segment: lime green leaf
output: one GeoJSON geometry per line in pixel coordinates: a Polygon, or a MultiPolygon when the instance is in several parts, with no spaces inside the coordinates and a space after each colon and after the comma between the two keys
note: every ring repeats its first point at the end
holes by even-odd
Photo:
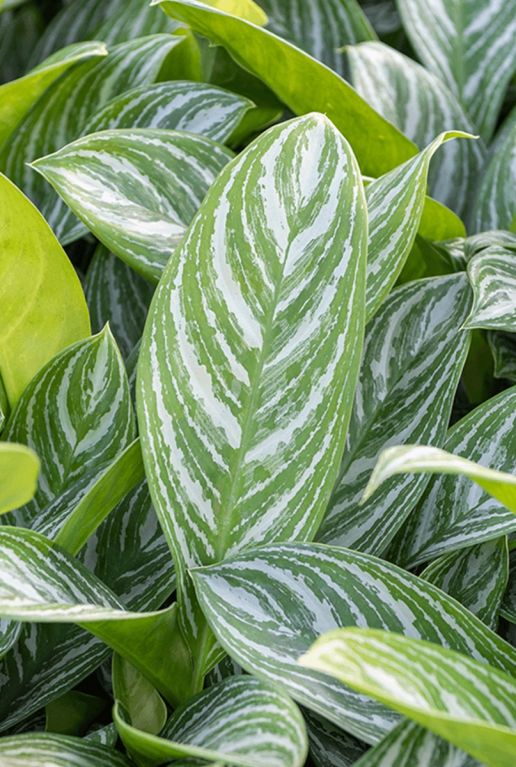
{"type": "Polygon", "coordinates": [[[367,328],[361,370],[355,396],[355,401],[339,476],[318,535],[319,541],[382,554],[423,493],[427,480],[408,477],[389,483],[364,506],[359,503],[380,449],[403,439],[430,441],[438,445],[444,443],[455,393],[469,347],[469,334],[460,330],[471,306],[470,290],[464,273],[412,282],[393,291],[367,328]]]}
{"type": "MultiPolygon", "coordinates": [[[[129,752],[145,758],[151,764],[160,764],[183,757],[208,762],[247,767],[303,767],[307,753],[307,741],[304,723],[299,709],[281,689],[270,684],[248,676],[234,676],[208,688],[174,712],[158,738],[135,728],[126,719],[120,705],[115,706],[114,719],[121,738],[129,752]]],[[[181,765],[188,763],[181,759],[181,765]]]]}
{"type": "Polygon", "coordinates": [[[516,33],[516,15],[512,4],[503,0],[456,0],[449,2],[430,3],[425,0],[397,0],[406,33],[422,62],[444,82],[461,103],[484,138],[490,140],[504,97],[506,88],[516,70],[516,50],[514,44],[516,33]]]}
{"type": "Polygon", "coordinates": [[[465,328],[485,328],[516,333],[516,253],[510,251],[500,247],[493,246],[482,251],[468,262],[468,274],[474,293],[474,300],[471,313],[465,324],[465,328]]]}
{"type": "Polygon", "coordinates": [[[0,332],[0,373],[9,402],[13,407],[27,385],[39,369],[66,346],[90,333],[88,311],[80,283],[70,262],[48,226],[38,211],[9,180],[0,174],[0,251],[2,255],[0,262],[0,305],[2,313],[2,328],[0,332]],[[60,296],[58,311],[55,304],[56,295],[60,296]]]}
{"type": "Polygon", "coordinates": [[[368,626],[402,633],[438,643],[513,674],[516,669],[516,651],[461,605],[431,584],[389,563],[355,551],[323,545],[298,543],[269,545],[248,551],[214,566],[193,570],[192,574],[201,606],[221,645],[245,670],[262,678],[281,683],[296,701],[329,719],[366,742],[375,742],[393,727],[398,719],[383,707],[316,673],[301,669],[296,662],[321,633],[343,626],[368,626]]]}
{"type": "Polygon", "coordinates": [[[480,760],[488,767],[512,767],[516,748],[516,680],[494,668],[434,644],[383,631],[363,629],[342,629],[323,635],[299,661],[303,666],[331,675],[354,689],[383,703],[448,740],[480,760]]]}
{"type": "Polygon", "coordinates": [[[69,69],[73,69],[80,62],[106,55],[107,51],[103,43],[92,42],[73,45],[60,51],[23,77],[0,86],[0,148],[13,133],[22,119],[37,101],[58,78],[69,69]]]}
{"type": "Polygon", "coordinates": [[[197,0],[157,0],[169,15],[190,25],[193,30],[207,37],[215,43],[224,46],[239,64],[261,80],[296,114],[318,111],[327,115],[349,141],[365,174],[376,176],[383,174],[406,160],[416,152],[414,145],[391,124],[376,112],[341,78],[331,70],[288,42],[267,31],[240,19],[217,10],[197,0]]]}
{"type": "Polygon", "coordinates": [[[35,495],[40,465],[39,459],[34,451],[23,445],[0,443],[0,514],[13,510],[29,502],[35,495]]]}
{"type": "Polygon", "coordinates": [[[466,235],[466,230],[463,221],[450,209],[432,198],[426,197],[418,233],[422,237],[431,241],[449,240],[455,238],[464,238],[466,235]]]}
{"type": "Polygon", "coordinates": [[[130,266],[149,279],[158,280],[170,256],[182,239],[189,224],[214,180],[233,155],[229,150],[207,138],[182,132],[146,129],[106,131],[84,137],[66,146],[54,154],[36,161],[33,165],[54,187],[63,199],[101,242],[130,266]]]}
{"type": "Polygon", "coordinates": [[[261,6],[252,0],[204,0],[205,4],[223,12],[234,16],[260,26],[267,22],[267,16],[261,6]]]}
{"type": "Polygon", "coordinates": [[[63,767],[117,767],[130,767],[130,763],[126,757],[111,748],[82,738],[44,733],[27,733],[22,735],[0,738],[0,763],[6,767],[63,767]]]}
{"type": "Polygon", "coordinates": [[[128,661],[116,653],[113,655],[112,674],[113,696],[129,715],[129,720],[135,728],[154,735],[158,734],[163,728],[166,722],[168,714],[166,705],[157,691],[147,679],[128,661]]]}

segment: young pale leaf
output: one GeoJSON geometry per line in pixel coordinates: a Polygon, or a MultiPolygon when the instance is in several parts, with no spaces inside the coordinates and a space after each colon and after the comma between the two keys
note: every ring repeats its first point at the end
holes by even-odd
{"type": "Polygon", "coordinates": [[[474,293],[474,300],[471,313],[464,326],[468,328],[485,328],[516,333],[516,253],[510,251],[500,247],[493,246],[484,250],[473,258],[468,264],[468,274],[474,293]]]}
{"type": "Polygon", "coordinates": [[[268,28],[277,35],[289,41],[344,77],[346,76],[344,55],[342,50],[345,45],[376,39],[376,35],[372,27],[357,0],[261,0],[261,4],[268,16],[268,28]]]}
{"type": "Polygon", "coordinates": [[[298,48],[268,31],[212,7],[197,0],[156,0],[171,17],[189,24],[192,29],[217,44],[225,47],[235,61],[262,81],[296,114],[318,111],[327,115],[350,142],[363,172],[372,176],[378,176],[392,169],[416,153],[415,145],[372,108],[337,74],[298,48]]]}
{"type": "Polygon", "coordinates": [[[369,231],[366,300],[366,316],[368,320],[373,316],[395,283],[409,254],[420,226],[424,209],[427,201],[425,196],[426,192],[430,162],[436,151],[445,143],[454,138],[473,138],[468,134],[457,131],[450,131],[441,134],[428,146],[414,158],[367,185],[366,194],[369,218],[369,231]]]}
{"type": "Polygon", "coordinates": [[[0,514],[13,510],[29,502],[35,495],[40,465],[39,459],[34,451],[23,445],[0,443],[0,514]]]}
{"type": "Polygon", "coordinates": [[[167,706],[157,691],[145,677],[129,662],[114,652],[112,666],[112,675],[113,697],[129,715],[129,720],[136,729],[156,736],[163,728],[168,718],[167,706]]]}
{"type": "Polygon", "coordinates": [[[407,477],[389,483],[365,505],[358,504],[381,449],[410,435],[413,440],[430,441],[438,445],[444,443],[455,393],[469,347],[469,334],[460,329],[471,307],[470,289],[464,273],[412,282],[393,291],[367,328],[361,370],[355,396],[355,401],[339,476],[318,535],[321,542],[348,546],[376,554],[383,552],[422,494],[427,481],[407,477]]]}
{"type": "Polygon", "coordinates": [[[75,65],[83,61],[107,55],[107,50],[102,43],[93,42],[89,43],[80,43],[61,50],[23,77],[0,86],[0,149],[13,133],[20,122],[38,100],[49,88],[57,80],[69,69],[73,69],[75,65]]]}
{"type": "Polygon", "coordinates": [[[222,143],[226,142],[237,128],[246,113],[253,107],[253,103],[245,97],[212,85],[187,81],[174,81],[142,86],[130,90],[113,99],[91,118],[85,128],[85,133],[94,133],[102,130],[126,128],[149,128],[186,131],[200,135],[222,143]]]}
{"type": "Polygon", "coordinates": [[[249,551],[217,565],[194,570],[192,574],[201,606],[221,645],[246,670],[262,678],[281,683],[298,702],[329,719],[366,742],[375,742],[395,725],[396,718],[382,707],[315,672],[301,669],[297,663],[298,658],[321,633],[343,626],[367,626],[398,632],[437,643],[491,664],[505,672],[512,673],[516,670],[516,651],[461,605],[427,582],[382,560],[350,550],[314,544],[277,544],[249,551]]]}
{"type": "Polygon", "coordinates": [[[363,336],[367,226],[365,200],[357,164],[347,143],[324,116],[314,114],[277,126],[263,134],[223,171],[210,190],[180,249],[169,262],[155,296],[144,335],[139,363],[138,408],[144,458],[154,503],[177,564],[182,587],[185,567],[214,562],[251,543],[277,539],[310,538],[318,527],[338,470],[358,371],[363,336]]]}
{"type": "MultiPolygon", "coordinates": [[[[439,79],[408,57],[381,43],[371,42],[349,47],[347,51],[353,84],[366,101],[377,111],[393,123],[421,148],[427,146],[439,132],[460,129],[471,133],[475,132],[471,122],[453,96],[439,79]]],[[[481,141],[460,141],[448,144],[433,161],[429,176],[430,193],[461,216],[466,212],[471,185],[476,181],[482,167],[485,151],[481,141]]]]}
{"type": "Polygon", "coordinates": [[[66,346],[88,335],[90,331],[88,311],[80,283],[72,265],[47,224],[38,211],[10,181],[0,174],[0,254],[0,303],[2,319],[0,334],[0,374],[9,403],[14,407],[23,391],[38,370],[66,346]],[[55,304],[56,295],[60,295],[58,311],[55,304]]]}
{"type": "Polygon", "coordinates": [[[186,229],[216,177],[233,155],[221,145],[203,137],[181,132],[145,129],[107,131],[87,136],[68,145],[54,154],[36,161],[33,165],[54,187],[73,211],[108,248],[145,277],[157,282],[170,256],[184,236],[186,229]]]}
{"type": "Polygon", "coordinates": [[[381,702],[420,724],[481,760],[488,767],[512,767],[516,750],[516,679],[494,668],[434,644],[383,631],[356,629],[340,629],[322,636],[299,661],[303,666],[331,675],[350,687],[381,702]]]}
{"type": "Polygon", "coordinates": [[[102,767],[130,767],[130,761],[120,753],[113,749],[88,739],[48,733],[31,733],[0,738],[0,764],[4,767],[57,767],[102,767]]]}
{"type": "Polygon", "coordinates": [[[280,688],[249,676],[234,676],[210,687],[192,699],[172,715],[158,738],[133,727],[126,719],[120,705],[115,706],[114,719],[121,738],[129,752],[145,759],[151,764],[160,764],[181,758],[198,760],[240,767],[303,767],[307,753],[307,736],[302,716],[298,708],[280,688]]]}
{"type": "Polygon", "coordinates": [[[493,539],[516,530],[516,517],[503,504],[514,506],[514,477],[504,474],[514,470],[516,451],[516,433],[514,429],[514,414],[516,407],[516,386],[485,402],[452,427],[443,448],[453,456],[432,453],[429,463],[421,467],[426,471],[438,471],[446,475],[431,480],[420,506],[408,519],[391,553],[397,561],[411,567],[454,550],[493,539]]]}
{"type": "Polygon", "coordinates": [[[398,0],[398,5],[406,32],[416,52],[426,66],[442,80],[459,100],[485,140],[489,140],[497,120],[507,86],[516,69],[516,14],[513,2],[501,0],[455,0],[444,2],[429,2],[425,0],[398,0]]]}

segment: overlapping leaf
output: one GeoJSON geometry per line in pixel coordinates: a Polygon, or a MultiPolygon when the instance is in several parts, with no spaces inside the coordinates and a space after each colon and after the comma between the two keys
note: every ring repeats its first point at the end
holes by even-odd
{"type": "Polygon", "coordinates": [[[387,445],[399,442],[400,437],[430,441],[438,445],[444,442],[455,392],[469,347],[469,335],[460,329],[468,314],[471,303],[470,292],[465,275],[461,274],[413,282],[394,290],[367,329],[361,370],[341,468],[318,538],[323,542],[349,546],[377,554],[383,552],[424,491],[426,481],[398,478],[374,495],[368,503],[360,505],[360,500],[379,452],[387,445]]]}
{"type": "Polygon", "coordinates": [[[471,313],[467,320],[465,326],[469,328],[485,328],[516,333],[516,254],[503,248],[494,246],[484,250],[473,258],[468,264],[468,275],[473,288],[474,296],[474,301],[471,313]]]}
{"type": "Polygon", "coordinates": [[[163,729],[168,717],[167,706],[157,691],[147,679],[130,663],[115,652],[112,663],[112,676],[113,696],[133,727],[146,733],[157,734],[163,729]]]}
{"type": "Polygon", "coordinates": [[[507,674],[463,655],[420,640],[416,640],[383,631],[356,629],[342,629],[323,635],[299,661],[303,666],[329,674],[355,689],[382,702],[465,750],[489,767],[511,767],[516,747],[516,680],[507,674]]]}
{"type": "Polygon", "coordinates": [[[516,651],[490,630],[470,612],[432,585],[384,561],[350,550],[314,544],[277,544],[250,551],[217,565],[192,571],[201,606],[221,645],[246,670],[263,678],[281,682],[296,700],[368,742],[375,742],[395,724],[396,718],[383,708],[316,673],[299,668],[297,659],[321,633],[343,626],[356,626],[386,629],[437,643],[491,664],[505,672],[515,673],[516,651]]]}
{"type": "Polygon", "coordinates": [[[39,469],[39,459],[34,451],[22,445],[0,443],[0,514],[10,511],[29,502],[35,494],[39,469]]]}
{"type": "Polygon", "coordinates": [[[49,733],[30,733],[8,737],[0,738],[0,763],[6,767],[63,767],[117,767],[130,767],[130,762],[125,756],[113,749],[87,739],[49,733]]]}
{"type": "Polygon", "coordinates": [[[487,339],[493,356],[494,366],[494,374],[496,378],[506,379],[516,384],[516,335],[511,333],[487,332],[487,339]]]}
{"type": "Polygon", "coordinates": [[[84,137],[66,146],[54,154],[36,161],[33,165],[54,187],[62,198],[86,225],[108,248],[145,277],[157,281],[170,256],[184,236],[186,229],[216,177],[233,155],[229,150],[207,138],[183,132],[143,129],[106,131],[84,137]]]}
{"type": "Polygon", "coordinates": [[[305,709],[303,714],[307,728],[310,750],[310,756],[316,767],[352,767],[368,747],[366,745],[328,720],[322,718],[305,709]]]}

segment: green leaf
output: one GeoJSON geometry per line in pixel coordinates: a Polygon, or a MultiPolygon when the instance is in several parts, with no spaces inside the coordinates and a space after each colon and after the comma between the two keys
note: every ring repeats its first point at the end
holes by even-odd
{"type": "Polygon", "coordinates": [[[460,329],[471,307],[470,291],[464,273],[412,282],[393,291],[367,328],[361,370],[355,396],[355,401],[339,476],[318,535],[319,541],[382,554],[423,493],[427,480],[406,477],[389,483],[363,506],[359,503],[380,450],[403,439],[443,444],[445,438],[455,393],[469,347],[469,334],[460,329]]]}
{"type": "Polygon", "coordinates": [[[496,378],[506,379],[516,384],[516,338],[515,334],[488,331],[487,338],[493,357],[494,365],[494,374],[496,378]]]}
{"type": "Polygon", "coordinates": [[[514,414],[516,406],[516,386],[485,402],[452,427],[444,444],[444,450],[455,455],[445,461],[438,457],[438,463],[425,466],[425,470],[436,470],[452,473],[432,478],[419,507],[409,518],[391,553],[397,561],[411,567],[454,550],[493,539],[516,530],[516,517],[494,498],[503,497],[507,503],[513,504],[514,490],[514,478],[499,473],[514,471],[514,458],[516,454],[516,434],[514,428],[514,414]],[[489,487],[490,494],[483,487],[489,487]],[[486,464],[494,470],[486,469],[486,464]]]}
{"type": "MultiPolygon", "coordinates": [[[[304,723],[299,709],[280,688],[248,676],[235,676],[209,687],[176,711],[164,727],[160,737],[153,736],[136,729],[127,721],[119,705],[115,706],[114,719],[121,738],[129,752],[145,758],[152,764],[159,764],[184,757],[198,761],[248,767],[303,767],[307,753],[307,741],[304,723]]],[[[180,764],[186,766],[187,762],[181,759],[180,764]]]]}
{"type": "Polygon", "coordinates": [[[431,643],[412,639],[387,632],[363,629],[343,629],[323,635],[299,661],[302,665],[331,675],[356,690],[385,704],[448,740],[480,760],[488,767],[512,767],[516,745],[516,680],[497,669],[431,643]]]}
{"type": "Polygon", "coordinates": [[[44,733],[25,733],[21,735],[0,738],[0,763],[6,767],[63,767],[118,767],[130,767],[130,763],[127,758],[118,752],[106,746],[82,738],[44,733]]]}
{"type": "Polygon", "coordinates": [[[67,70],[73,70],[78,63],[106,55],[107,51],[102,43],[93,42],[89,43],[80,43],[61,50],[23,77],[0,86],[0,149],[17,128],[20,122],[38,100],[67,70]]]}
{"type": "Polygon", "coordinates": [[[107,707],[107,701],[102,698],[76,690],[71,690],[60,697],[50,702],[45,708],[45,731],[66,735],[83,735],[90,725],[95,722],[107,707]]]}
{"type": "Polygon", "coordinates": [[[262,678],[281,683],[295,700],[367,742],[375,742],[397,722],[396,717],[377,704],[353,693],[347,688],[316,673],[301,669],[296,660],[321,633],[343,626],[366,626],[404,633],[410,636],[436,642],[513,674],[516,669],[516,651],[461,605],[427,582],[382,560],[351,550],[314,544],[276,544],[245,552],[220,564],[191,571],[201,606],[221,645],[244,669],[262,678]]]}
{"type": "Polygon", "coordinates": [[[376,35],[357,0],[260,0],[269,18],[268,28],[278,36],[284,38],[340,74],[345,77],[345,58],[342,50],[344,45],[375,39],[376,35]]]}
{"type": "Polygon", "coordinates": [[[514,44],[516,33],[516,15],[510,2],[499,0],[455,0],[451,3],[429,3],[424,0],[397,0],[405,30],[416,52],[426,67],[440,78],[461,103],[484,138],[490,140],[504,97],[506,88],[516,70],[516,52],[514,44]]]}
{"type": "Polygon", "coordinates": [[[368,747],[364,744],[329,721],[314,714],[308,710],[304,710],[303,714],[307,728],[310,750],[310,755],[315,767],[352,767],[368,747]]]}
{"type": "Polygon", "coordinates": [[[2,214],[0,225],[0,304],[2,315],[0,338],[0,374],[10,405],[14,406],[27,385],[39,369],[66,346],[90,333],[88,311],[80,283],[70,262],[47,224],[37,210],[9,180],[0,174],[0,207],[2,214]],[[56,294],[60,297],[58,311],[55,302],[56,294]]]}
{"type": "Polygon", "coordinates": [[[169,15],[190,25],[193,30],[224,47],[239,64],[265,83],[296,115],[316,111],[326,114],[350,142],[364,174],[375,176],[385,173],[406,160],[416,152],[414,145],[391,124],[376,112],[337,74],[299,49],[268,31],[235,17],[217,10],[197,0],[157,0],[169,15]]]}
{"type": "Polygon", "coordinates": [[[402,165],[368,184],[366,190],[369,219],[369,231],[366,302],[366,317],[371,319],[395,283],[410,252],[420,225],[426,201],[426,192],[430,162],[436,151],[445,143],[454,138],[473,138],[468,134],[457,131],[451,131],[441,134],[419,154],[402,165]]]}
{"type": "Polygon", "coordinates": [[[29,502],[35,495],[40,465],[37,453],[21,444],[8,444],[0,443],[0,514],[13,510],[29,502]]]}
{"type": "MultiPolygon", "coordinates": [[[[220,174],[209,193],[184,242],[167,267],[154,299],[143,339],[139,363],[138,410],[146,470],[155,506],[178,568],[180,599],[184,599],[186,567],[214,562],[252,542],[312,537],[320,522],[339,466],[359,366],[363,332],[367,225],[365,201],[359,171],[348,144],[325,117],[316,113],[267,130],[220,174]]],[[[185,612],[184,634],[193,638],[199,630],[195,620],[185,612]]],[[[198,650],[201,665],[205,650],[198,650]]]]}
{"type": "Polygon", "coordinates": [[[10,10],[25,3],[28,0],[0,0],[0,13],[7,10],[10,10]]]}
{"type": "MultiPolygon", "coordinates": [[[[474,127],[454,97],[437,77],[406,56],[381,43],[371,42],[348,47],[347,51],[353,84],[364,99],[376,110],[395,125],[421,148],[427,146],[439,132],[457,130],[475,133],[474,127]]],[[[482,142],[476,141],[448,143],[433,161],[429,177],[430,194],[462,216],[468,209],[468,196],[482,169],[485,152],[482,142]]]]}
{"type": "Polygon", "coordinates": [[[468,262],[468,274],[474,293],[474,299],[472,311],[465,324],[465,328],[484,328],[516,333],[516,253],[510,251],[500,247],[493,246],[482,251],[468,262]]]}
{"type": "Polygon", "coordinates": [[[503,599],[500,611],[502,616],[511,623],[516,624],[516,550],[514,549],[510,552],[509,567],[509,571],[508,584],[503,599]]]}
{"type": "Polygon", "coordinates": [[[85,133],[93,133],[101,130],[125,128],[153,128],[188,131],[222,143],[227,142],[240,123],[246,113],[253,107],[253,103],[245,97],[212,85],[187,81],[175,81],[142,86],[132,89],[111,100],[91,118],[85,128],[85,133]]]}
{"type": "Polygon", "coordinates": [[[113,696],[129,715],[129,720],[135,728],[154,735],[158,734],[163,728],[166,722],[168,714],[166,705],[157,691],[143,675],[129,662],[116,653],[113,656],[112,673],[113,696]]]}
{"type": "Polygon", "coordinates": [[[422,237],[428,240],[434,241],[449,240],[455,238],[464,238],[466,235],[466,230],[463,222],[454,212],[442,204],[430,197],[426,197],[418,233],[422,237]]]}
{"type": "Polygon", "coordinates": [[[42,33],[43,25],[43,19],[40,8],[33,3],[29,3],[19,10],[0,13],[0,83],[7,83],[24,75],[28,71],[27,51],[33,50],[42,33]],[[23,47],[19,43],[20,39],[24,41],[23,47]]]}
{"type": "Polygon", "coordinates": [[[103,244],[145,277],[157,282],[170,256],[182,239],[188,226],[217,175],[233,156],[229,150],[207,138],[182,132],[146,129],[106,131],[84,137],[66,146],[54,154],[36,161],[33,165],[54,187],[63,199],[103,244]]]}

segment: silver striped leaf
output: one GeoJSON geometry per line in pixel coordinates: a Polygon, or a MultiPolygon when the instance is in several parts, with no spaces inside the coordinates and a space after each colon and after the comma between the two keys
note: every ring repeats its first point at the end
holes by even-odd
{"type": "Polygon", "coordinates": [[[170,256],[184,237],[186,229],[218,174],[233,156],[228,149],[209,139],[184,132],[147,129],[105,131],[86,136],[35,162],[33,166],[57,191],[63,200],[104,245],[147,279],[158,281],[170,256]]]}
{"type": "Polygon", "coordinates": [[[509,562],[507,539],[503,537],[445,555],[434,561],[422,572],[421,577],[433,584],[454,598],[476,615],[491,628],[496,629],[500,609],[504,593],[507,587],[509,562]]]}
{"type": "Polygon", "coordinates": [[[162,33],[175,33],[179,26],[158,12],[159,9],[151,7],[147,0],[108,0],[102,24],[94,32],[94,38],[105,41],[109,46],[119,43],[150,35],[162,33]]]}
{"type": "Polygon", "coordinates": [[[154,765],[174,760],[178,767],[202,763],[230,764],[239,767],[303,767],[307,754],[307,739],[304,721],[298,708],[280,688],[249,676],[235,676],[208,688],[175,711],[158,737],[137,729],[128,722],[119,703],[114,708],[114,720],[121,738],[129,752],[154,765]]]}
{"type": "MultiPolygon", "coordinates": [[[[191,29],[226,49],[239,65],[263,82],[295,114],[300,115],[315,111],[325,114],[343,134],[349,142],[364,174],[376,177],[385,173],[416,154],[417,150],[412,142],[377,112],[339,75],[287,41],[260,27],[198,0],[158,0],[158,4],[173,18],[189,25],[191,29]]],[[[435,131],[425,144],[439,132],[435,131]]]]}
{"type": "MultiPolygon", "coordinates": [[[[263,134],[223,171],[209,192],[182,245],[168,265],[155,296],[144,335],[139,361],[138,412],[147,476],[158,515],[177,564],[181,599],[186,588],[185,568],[210,563],[253,543],[281,539],[310,538],[318,527],[338,470],[359,366],[363,335],[367,228],[365,198],[356,161],[346,141],[323,115],[314,114],[277,126],[263,134]]],[[[183,631],[191,640],[198,636],[198,622],[185,608],[183,631]]]]}
{"type": "Polygon", "coordinates": [[[458,653],[428,642],[413,639],[385,631],[352,628],[333,631],[321,637],[299,661],[303,666],[328,674],[354,689],[385,704],[461,748],[490,767],[512,767],[516,752],[516,679],[489,665],[476,661],[464,654],[458,653]]]}
{"type": "MultiPolygon", "coordinates": [[[[372,42],[349,47],[347,51],[353,84],[364,99],[378,112],[393,123],[421,148],[429,144],[436,135],[443,131],[458,130],[474,133],[474,127],[454,97],[437,77],[407,57],[384,44],[372,42]]],[[[433,161],[429,176],[430,194],[461,216],[468,210],[468,199],[472,185],[477,179],[483,166],[485,150],[481,141],[461,141],[448,144],[433,161]]]]}
{"type": "Polygon", "coordinates": [[[398,0],[398,5],[405,30],[416,52],[424,64],[441,79],[458,99],[482,136],[486,141],[490,139],[504,98],[506,87],[516,71],[516,6],[513,0],[398,0]]]}
{"type": "MultiPolygon", "coordinates": [[[[165,61],[173,49],[183,44],[182,37],[166,35],[156,35],[120,44],[112,48],[108,55],[98,63],[91,61],[73,68],[51,86],[38,101],[0,152],[0,167],[36,204],[60,240],[65,244],[71,241],[68,237],[66,243],[62,238],[62,215],[66,208],[50,187],[30,166],[31,162],[58,149],[81,135],[88,120],[104,104],[121,93],[140,84],[152,83],[157,77],[165,61]]],[[[73,236],[81,236],[85,229],[80,228],[73,236]]]]}
{"type": "Polygon", "coordinates": [[[482,232],[489,230],[514,228],[516,221],[516,196],[514,180],[516,176],[516,108],[514,108],[497,135],[494,142],[489,148],[489,152],[484,169],[476,184],[472,207],[469,218],[472,232],[482,232]]]}
{"type": "Polygon", "coordinates": [[[305,708],[303,712],[309,740],[310,756],[315,767],[352,767],[368,747],[366,745],[331,722],[316,715],[305,708]]]}
{"type": "Polygon", "coordinates": [[[491,664],[508,673],[514,673],[516,666],[516,651],[465,608],[429,583],[384,561],[358,552],[322,544],[273,544],[248,551],[217,565],[193,570],[192,575],[201,606],[222,647],[247,671],[265,679],[281,683],[295,700],[366,742],[374,743],[390,730],[398,718],[381,706],[318,673],[301,668],[297,661],[321,633],[344,626],[356,626],[386,629],[437,643],[491,664]]]}
{"type": "Polygon", "coordinates": [[[99,245],[95,251],[89,266],[84,283],[84,289],[89,309],[93,332],[98,332],[108,323],[121,351],[122,356],[126,359],[139,341],[142,334],[149,306],[155,287],[123,262],[108,251],[103,245],[99,245]]]}
{"type": "Polygon", "coordinates": [[[38,100],[50,89],[53,84],[69,70],[74,69],[77,64],[108,55],[104,43],[92,42],[74,45],[60,51],[53,56],[41,63],[39,67],[24,76],[0,86],[0,149],[7,142],[25,116],[38,100]]]}
{"type": "Polygon", "coordinates": [[[24,445],[9,443],[0,443],[0,515],[24,505],[32,500],[36,490],[40,462],[35,452],[24,445]]]}
{"type": "Polygon", "coordinates": [[[504,230],[491,230],[476,234],[466,238],[463,242],[463,252],[466,262],[470,261],[474,256],[490,247],[499,247],[511,251],[516,252],[516,233],[504,230]]]}
{"type": "Polygon", "coordinates": [[[110,747],[94,742],[90,739],[50,733],[30,733],[0,738],[0,763],[6,767],[63,767],[130,767],[130,762],[124,755],[110,747]]]}
{"type": "Polygon", "coordinates": [[[382,37],[398,31],[401,26],[401,20],[396,5],[395,0],[360,0],[360,4],[378,35],[382,37]]]}
{"type": "MultiPolygon", "coordinates": [[[[466,474],[455,476],[451,474],[432,478],[419,506],[408,519],[393,546],[389,556],[408,567],[434,559],[446,553],[500,537],[516,530],[516,516],[475,482],[471,481],[466,474]]],[[[512,387],[482,404],[451,428],[443,448],[456,457],[467,456],[468,460],[501,472],[514,472],[516,456],[516,432],[514,428],[514,415],[516,407],[516,387],[512,387]]]]}
{"type": "Polygon", "coordinates": [[[469,348],[469,334],[460,329],[471,307],[470,291],[464,273],[412,282],[393,291],[367,328],[360,374],[340,472],[317,537],[321,542],[346,546],[379,555],[384,551],[421,496],[428,482],[427,478],[397,477],[379,490],[364,505],[360,502],[379,452],[403,439],[440,445],[444,442],[456,390],[469,348]]]}
{"type": "Polygon", "coordinates": [[[465,324],[466,328],[483,328],[516,333],[516,253],[510,251],[500,247],[493,246],[484,250],[469,261],[468,266],[468,275],[473,289],[474,299],[472,310],[465,324]]]}
{"type": "Polygon", "coordinates": [[[152,128],[187,131],[223,143],[228,141],[246,113],[253,108],[253,103],[243,96],[209,84],[189,81],[164,82],[141,86],[130,90],[111,100],[93,116],[86,126],[84,132],[88,133],[121,128],[152,128]]]}
{"type": "MultiPolygon", "coordinates": [[[[467,134],[452,131],[441,134],[414,158],[365,186],[369,218],[369,231],[366,296],[366,319],[370,320],[394,285],[410,252],[422,223],[423,212],[431,203],[426,197],[426,192],[430,162],[436,151],[445,143],[454,138],[472,138],[467,134]]],[[[431,239],[441,239],[435,236],[431,239]]]]}
{"type": "Polygon", "coordinates": [[[367,17],[356,0],[259,0],[268,17],[268,28],[277,35],[291,42],[344,77],[346,73],[345,68],[345,57],[341,49],[346,45],[376,39],[376,35],[367,17]]]}
{"type": "Polygon", "coordinates": [[[511,333],[506,333],[487,331],[487,338],[494,362],[494,377],[499,378],[506,379],[516,384],[516,336],[511,333]]]}
{"type": "Polygon", "coordinates": [[[29,68],[27,60],[27,50],[33,50],[41,34],[42,18],[40,9],[31,3],[16,11],[0,12],[0,84],[14,80],[24,75],[29,68]],[[24,40],[24,45],[20,47],[19,40],[24,40]]]}

